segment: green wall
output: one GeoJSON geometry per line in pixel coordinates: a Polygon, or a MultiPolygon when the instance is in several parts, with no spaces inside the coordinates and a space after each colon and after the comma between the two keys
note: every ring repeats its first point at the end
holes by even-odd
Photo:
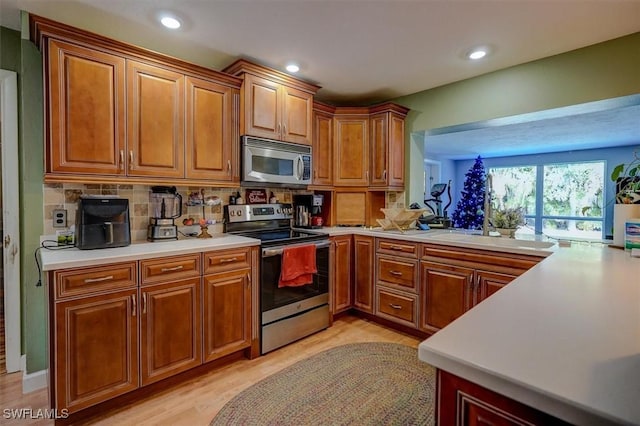
{"type": "Polygon", "coordinates": [[[395,99],[393,100],[412,109],[406,121],[407,137],[406,163],[408,167],[407,176],[407,201],[422,200],[424,191],[423,172],[424,150],[422,132],[430,129],[515,115],[640,93],[640,32],[634,34],[558,55],[520,65],[395,99]]]}
{"type": "Polygon", "coordinates": [[[4,27],[0,27],[0,68],[16,72],[19,72],[20,62],[20,33],[16,31],[4,27]]]}
{"type": "Polygon", "coordinates": [[[18,138],[20,204],[21,284],[21,352],[27,354],[27,374],[47,368],[46,359],[46,341],[45,294],[44,287],[36,287],[38,275],[33,253],[39,244],[39,238],[43,231],[43,195],[42,191],[43,179],[43,93],[42,60],[41,54],[29,40],[21,39],[21,33],[0,26],[0,68],[15,71],[18,75],[18,138]]]}
{"type": "Polygon", "coordinates": [[[43,231],[43,119],[43,90],[42,57],[32,42],[22,39],[21,44],[21,57],[19,115],[19,125],[20,141],[19,152],[20,174],[20,209],[22,213],[20,220],[21,244],[22,313],[25,326],[22,335],[24,351],[27,355],[27,374],[47,368],[46,333],[46,299],[44,286],[36,287],[38,274],[33,253],[39,245],[39,239],[43,231]]]}

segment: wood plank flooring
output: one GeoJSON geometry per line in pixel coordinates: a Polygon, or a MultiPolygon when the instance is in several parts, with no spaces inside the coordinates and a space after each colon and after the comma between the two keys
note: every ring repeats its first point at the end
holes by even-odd
{"type": "MultiPolygon", "coordinates": [[[[234,396],[252,384],[298,361],[327,349],[349,343],[376,341],[381,342],[395,342],[416,348],[421,340],[415,337],[403,334],[369,321],[347,315],[338,320],[328,329],[253,360],[241,360],[179,385],[133,404],[103,413],[97,418],[82,424],[109,425],[208,425],[217,412],[234,396]]],[[[21,395],[21,385],[22,373],[0,375],[0,408],[22,408],[43,409],[48,408],[47,393],[45,389],[25,395],[21,395]]],[[[6,420],[0,411],[0,423],[20,425],[52,425],[52,420],[6,420]]]]}

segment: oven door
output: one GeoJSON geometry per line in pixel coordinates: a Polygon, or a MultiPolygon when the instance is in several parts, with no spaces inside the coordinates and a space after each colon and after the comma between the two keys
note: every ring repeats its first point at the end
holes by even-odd
{"type": "Polygon", "coordinates": [[[309,146],[285,143],[248,137],[243,138],[243,181],[252,182],[303,185],[311,184],[311,165],[312,161],[311,150],[309,146]]]}
{"type": "MultiPolygon", "coordinates": [[[[277,313],[285,310],[288,305],[299,305],[309,309],[321,304],[328,303],[329,271],[329,241],[323,240],[307,243],[316,245],[316,264],[318,273],[314,274],[312,283],[296,287],[278,287],[278,283],[281,269],[282,255],[284,247],[292,247],[293,244],[264,248],[262,249],[261,270],[261,309],[264,323],[279,319],[277,313]],[[305,306],[313,301],[316,301],[315,306],[305,306]],[[265,315],[268,311],[273,314],[265,315]]],[[[295,244],[300,245],[305,243],[295,244]]]]}

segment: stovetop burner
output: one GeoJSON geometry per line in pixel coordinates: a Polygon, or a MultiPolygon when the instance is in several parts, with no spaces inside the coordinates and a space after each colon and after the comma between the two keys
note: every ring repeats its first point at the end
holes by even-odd
{"type": "Polygon", "coordinates": [[[253,205],[230,205],[224,207],[225,232],[253,238],[260,239],[262,246],[270,246],[328,239],[326,234],[295,230],[291,228],[292,210],[291,204],[257,204],[253,205]]]}

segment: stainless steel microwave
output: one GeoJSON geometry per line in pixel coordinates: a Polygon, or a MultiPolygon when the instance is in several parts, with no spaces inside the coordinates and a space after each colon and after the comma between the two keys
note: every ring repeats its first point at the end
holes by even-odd
{"type": "Polygon", "coordinates": [[[294,186],[307,185],[311,184],[312,150],[311,146],[283,142],[247,136],[242,136],[242,181],[248,183],[275,184],[285,186],[289,185],[294,186]]]}

